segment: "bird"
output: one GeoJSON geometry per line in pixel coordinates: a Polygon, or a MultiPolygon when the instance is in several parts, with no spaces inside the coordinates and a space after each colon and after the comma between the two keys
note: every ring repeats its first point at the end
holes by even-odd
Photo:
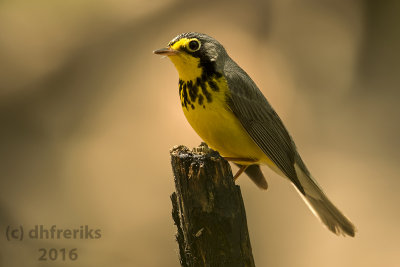
{"type": "Polygon", "coordinates": [[[338,235],[355,237],[356,229],[352,222],[331,202],[312,176],[299,154],[293,139],[285,127],[281,119],[252,79],[228,54],[226,50],[217,40],[206,34],[195,32],[186,32],[178,35],[169,42],[166,47],[153,51],[154,54],[165,56],[171,60],[178,72],[179,78],[179,96],[184,115],[191,126],[209,147],[219,152],[225,159],[238,165],[239,169],[234,177],[235,181],[244,171],[260,189],[268,189],[268,184],[259,166],[266,165],[279,175],[288,179],[294,186],[312,212],[329,230],[338,235]]]}

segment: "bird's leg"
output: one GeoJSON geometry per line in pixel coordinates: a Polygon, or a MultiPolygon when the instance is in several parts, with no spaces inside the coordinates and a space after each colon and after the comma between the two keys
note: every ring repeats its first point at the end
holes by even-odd
{"type": "Polygon", "coordinates": [[[256,162],[257,162],[256,160],[249,158],[244,158],[228,157],[224,157],[224,159],[228,161],[232,161],[236,163],[237,162],[238,162],[242,163],[237,165],[241,166],[240,167],[237,173],[235,174],[234,178],[235,182],[239,176],[245,171],[247,167],[256,162]],[[241,164],[243,163],[244,162],[249,164],[241,164]]]}
{"type": "Polygon", "coordinates": [[[234,181],[236,181],[241,174],[246,170],[249,165],[241,165],[239,169],[235,175],[234,177],[234,181]]]}

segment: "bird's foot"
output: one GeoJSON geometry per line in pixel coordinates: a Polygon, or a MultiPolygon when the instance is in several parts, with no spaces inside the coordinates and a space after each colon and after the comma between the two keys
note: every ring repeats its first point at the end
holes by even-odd
{"type": "Polygon", "coordinates": [[[205,142],[202,142],[199,146],[192,149],[192,151],[200,154],[210,154],[208,153],[215,151],[213,150],[209,147],[208,146],[205,142]]]}

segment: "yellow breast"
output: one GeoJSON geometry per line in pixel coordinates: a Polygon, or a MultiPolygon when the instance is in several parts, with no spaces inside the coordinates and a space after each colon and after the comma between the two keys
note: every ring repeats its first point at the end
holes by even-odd
{"type": "Polygon", "coordinates": [[[245,158],[250,158],[258,162],[265,162],[267,160],[265,155],[247,133],[239,121],[234,115],[227,105],[226,99],[229,92],[225,78],[219,75],[215,75],[210,81],[202,81],[201,78],[187,81],[181,80],[179,83],[180,95],[183,111],[188,121],[192,127],[203,140],[212,148],[216,150],[224,157],[245,158]]]}

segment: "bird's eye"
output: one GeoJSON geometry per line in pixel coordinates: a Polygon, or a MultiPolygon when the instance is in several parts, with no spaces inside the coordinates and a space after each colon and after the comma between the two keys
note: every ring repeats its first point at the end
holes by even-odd
{"type": "Polygon", "coordinates": [[[191,40],[188,45],[188,49],[192,52],[194,52],[200,49],[200,42],[197,40],[191,40]]]}

